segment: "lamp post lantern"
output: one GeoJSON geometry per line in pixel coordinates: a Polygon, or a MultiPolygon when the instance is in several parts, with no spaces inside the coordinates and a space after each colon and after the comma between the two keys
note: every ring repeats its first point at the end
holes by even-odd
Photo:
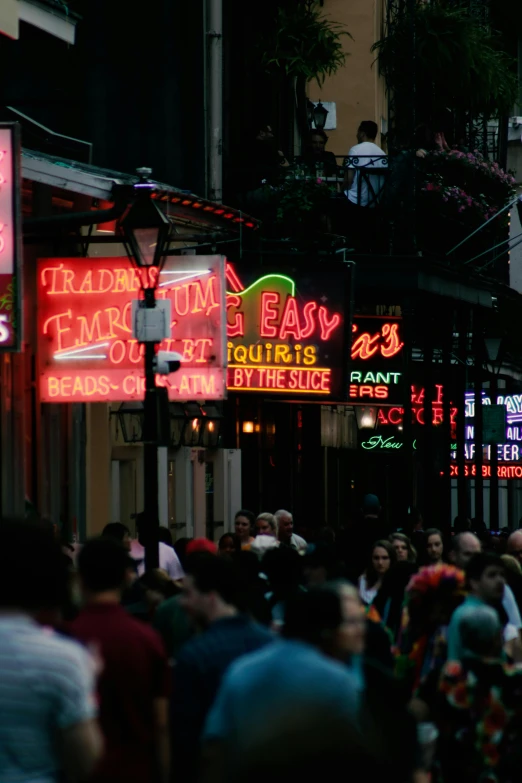
{"type": "Polygon", "coordinates": [[[378,409],[373,406],[355,406],[355,416],[358,430],[373,430],[377,427],[378,413],[378,409]]]}
{"type": "Polygon", "coordinates": [[[324,130],[326,122],[327,116],[329,112],[320,101],[314,106],[313,114],[314,122],[316,129],[320,130],[324,130]]]}
{"type": "Polygon", "coordinates": [[[147,179],[153,171],[144,168],[136,170],[140,178],[134,187],[135,198],[121,219],[120,228],[129,259],[136,268],[144,298],[139,300],[134,327],[135,335],[140,343],[144,345],[145,370],[145,397],[143,411],[144,475],[144,507],[145,523],[142,535],[145,551],[145,562],[146,570],[157,568],[159,564],[158,537],[159,528],[158,469],[159,421],[161,417],[161,411],[168,403],[167,390],[156,386],[154,366],[156,347],[168,333],[165,319],[157,306],[155,292],[160,271],[163,266],[170,241],[171,231],[171,222],[151,198],[155,185],[147,179]]]}

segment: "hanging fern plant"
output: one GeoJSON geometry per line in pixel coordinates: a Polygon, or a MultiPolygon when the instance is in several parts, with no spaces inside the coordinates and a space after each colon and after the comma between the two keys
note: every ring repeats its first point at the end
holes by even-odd
{"type": "Polygon", "coordinates": [[[436,112],[446,108],[458,108],[488,117],[509,114],[517,98],[518,88],[514,61],[503,51],[498,36],[462,8],[448,7],[442,2],[423,3],[418,0],[412,14],[405,12],[395,24],[391,33],[374,45],[372,50],[377,52],[379,66],[387,81],[388,88],[399,94],[404,91],[406,85],[412,86],[412,66],[415,72],[416,100],[420,107],[427,106],[436,112]],[[412,51],[416,59],[412,65],[412,51]]]}
{"type": "Polygon", "coordinates": [[[334,74],[345,64],[347,53],[343,46],[345,36],[352,38],[342,24],[334,22],[323,16],[316,3],[305,3],[296,6],[290,10],[282,7],[278,8],[273,30],[261,44],[261,61],[264,68],[270,72],[283,70],[286,75],[291,77],[304,78],[306,82],[315,79],[320,86],[324,83],[325,78],[334,74]]]}

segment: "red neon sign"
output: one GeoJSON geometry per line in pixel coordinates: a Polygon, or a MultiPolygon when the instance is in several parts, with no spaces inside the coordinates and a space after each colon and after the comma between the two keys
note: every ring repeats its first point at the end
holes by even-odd
{"type": "Polygon", "coordinates": [[[0,349],[18,348],[20,329],[20,294],[16,280],[19,254],[18,249],[18,238],[20,234],[20,218],[17,192],[21,178],[19,174],[19,148],[18,131],[13,123],[0,124],[0,349]]]}
{"type": "MultiPolygon", "coordinates": [[[[38,268],[38,323],[41,400],[50,402],[69,401],[119,401],[144,398],[144,389],[142,348],[132,336],[132,301],[140,297],[140,280],[126,259],[75,259],[41,259],[38,268]]],[[[169,259],[158,280],[157,298],[170,298],[172,309],[171,337],[162,343],[161,349],[180,353],[183,357],[182,367],[177,373],[157,378],[157,384],[167,386],[170,400],[219,399],[225,397],[225,292],[222,256],[184,257],[169,259]]],[[[157,274],[157,270],[148,270],[150,278],[157,274]]]]}
{"type": "MultiPolygon", "coordinates": [[[[228,388],[238,391],[261,391],[296,394],[331,395],[338,379],[332,359],[342,362],[342,311],[327,305],[336,296],[308,296],[301,290],[297,294],[297,285],[293,278],[278,271],[258,277],[247,287],[242,282],[243,273],[239,273],[228,263],[226,271],[228,285],[231,290],[227,295],[227,318],[228,388]]],[[[338,281],[336,294],[343,295],[343,288],[338,281]]]]}
{"type": "MultiPolygon", "coordinates": [[[[522,463],[517,464],[499,465],[497,467],[497,477],[503,479],[518,479],[522,478],[522,463]]],[[[464,468],[464,476],[471,479],[477,475],[477,467],[475,463],[465,463],[464,468]]],[[[487,464],[482,464],[482,478],[490,478],[492,474],[491,469],[491,465],[487,464]]],[[[450,477],[458,477],[459,474],[458,465],[453,462],[450,466],[450,477]]]]}
{"type": "MultiPolygon", "coordinates": [[[[425,389],[412,386],[411,391],[412,413],[412,423],[425,425],[425,409],[424,405],[425,395],[425,389]]],[[[400,406],[380,408],[378,412],[378,425],[383,426],[390,425],[395,426],[402,425],[404,417],[404,408],[400,406]]],[[[437,383],[434,388],[434,392],[432,406],[432,421],[433,425],[438,425],[442,423],[444,418],[443,399],[443,386],[437,383]]],[[[455,406],[450,403],[450,422],[452,426],[456,425],[456,418],[458,410],[455,406]]]]}
{"type": "Polygon", "coordinates": [[[351,352],[351,359],[366,361],[373,358],[380,358],[389,359],[399,355],[404,345],[400,338],[399,327],[400,322],[396,320],[392,322],[385,321],[377,331],[360,331],[362,321],[372,323],[372,318],[365,319],[360,317],[352,326],[352,332],[354,336],[351,352]]]}

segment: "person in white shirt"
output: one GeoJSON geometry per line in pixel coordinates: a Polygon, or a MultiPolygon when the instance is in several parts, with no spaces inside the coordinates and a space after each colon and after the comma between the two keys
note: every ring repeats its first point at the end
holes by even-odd
{"type": "Polygon", "coordinates": [[[358,129],[357,134],[358,144],[349,149],[344,181],[345,193],[350,203],[360,207],[375,207],[377,198],[384,184],[384,176],[377,173],[364,177],[358,169],[364,168],[373,170],[386,169],[388,159],[386,154],[375,142],[378,130],[377,124],[372,121],[362,121],[358,129]]]}
{"type": "Polygon", "coordinates": [[[96,686],[96,664],[88,651],[75,642],[60,635],[43,623],[58,620],[67,594],[67,568],[59,545],[50,526],[22,519],[1,521],[2,544],[0,551],[0,780],[4,783],[56,783],[63,780],[89,781],[103,752],[103,738],[97,721],[96,686]]]}
{"type": "MultiPolygon", "coordinates": [[[[166,572],[172,580],[177,581],[184,578],[184,572],[180,561],[177,554],[173,548],[160,541],[159,544],[159,568],[166,572]]],[[[138,537],[138,541],[132,540],[130,556],[136,561],[138,576],[142,576],[145,571],[145,554],[143,530],[143,525],[145,521],[145,515],[142,511],[136,518],[138,537]]]]}
{"type": "Polygon", "coordinates": [[[293,517],[291,513],[283,509],[279,509],[274,515],[277,521],[278,527],[278,537],[280,542],[296,550],[301,553],[305,551],[307,547],[307,543],[304,539],[293,532],[293,517]]]}

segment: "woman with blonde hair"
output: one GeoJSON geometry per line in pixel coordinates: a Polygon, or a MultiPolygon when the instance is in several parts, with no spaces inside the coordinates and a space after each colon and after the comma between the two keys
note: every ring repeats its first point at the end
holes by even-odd
{"type": "Polygon", "coordinates": [[[255,530],[256,536],[265,535],[278,538],[278,526],[276,517],[272,514],[268,512],[264,512],[259,514],[255,522],[255,530]]]}

